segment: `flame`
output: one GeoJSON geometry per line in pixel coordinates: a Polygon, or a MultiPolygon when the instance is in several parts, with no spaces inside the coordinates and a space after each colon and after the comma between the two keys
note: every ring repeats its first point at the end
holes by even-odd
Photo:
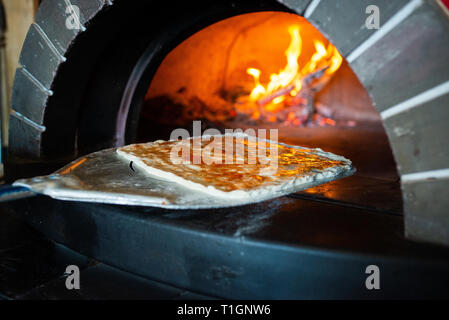
{"type": "Polygon", "coordinates": [[[271,74],[270,81],[267,86],[267,92],[271,93],[280,88],[288,86],[295,78],[298,72],[299,66],[298,59],[301,53],[302,45],[302,40],[299,31],[299,26],[290,26],[288,30],[291,37],[291,41],[289,46],[285,52],[287,59],[287,64],[285,68],[278,74],[271,74]]]}
{"type": "Polygon", "coordinates": [[[259,69],[253,68],[247,68],[247,73],[253,76],[255,82],[255,86],[250,95],[250,99],[253,101],[257,100],[259,97],[263,96],[266,92],[266,90],[260,82],[260,76],[261,72],[259,69]]]}
{"type": "MultiPolygon", "coordinates": [[[[285,52],[287,63],[285,67],[278,73],[271,74],[269,83],[264,86],[260,81],[261,70],[254,68],[248,68],[246,72],[254,78],[254,86],[249,96],[249,100],[253,102],[260,102],[265,98],[269,100],[264,109],[271,112],[283,109],[282,103],[287,96],[296,97],[302,89],[304,77],[308,75],[321,70],[325,70],[322,76],[329,76],[338,70],[343,60],[337,49],[330,43],[326,47],[324,43],[318,40],[313,41],[315,51],[311,57],[300,70],[299,60],[302,50],[302,38],[300,32],[300,27],[297,25],[291,25],[288,29],[291,38],[289,46],[285,52]]],[[[256,119],[259,118],[261,112],[255,111],[252,118],[256,119]]]]}
{"type": "MultiPolygon", "coordinates": [[[[333,52],[332,51],[331,64],[329,67],[326,71],[326,73],[330,75],[331,74],[338,70],[341,64],[343,59],[335,47],[334,47],[330,44],[328,45],[332,47],[333,48],[331,48],[333,52]]],[[[329,48],[328,51],[330,51],[329,48]]]]}
{"type": "MultiPolygon", "coordinates": [[[[279,74],[270,74],[270,82],[268,83],[266,89],[260,82],[260,78],[261,70],[254,68],[248,68],[246,72],[254,78],[255,85],[250,94],[250,100],[255,101],[283,87],[287,86],[294,81],[298,73],[299,67],[298,59],[301,53],[302,45],[302,41],[299,30],[299,26],[294,25],[289,27],[288,31],[291,38],[290,44],[285,53],[287,60],[287,64],[284,69],[279,72],[279,74]]],[[[295,88],[291,90],[299,91],[295,82],[295,88]]]]}

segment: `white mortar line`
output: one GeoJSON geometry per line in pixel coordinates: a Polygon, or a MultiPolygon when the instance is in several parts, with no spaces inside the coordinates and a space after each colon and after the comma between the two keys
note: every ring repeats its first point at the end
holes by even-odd
{"type": "Polygon", "coordinates": [[[11,110],[10,114],[16,118],[23,121],[24,122],[33,127],[40,132],[44,132],[46,129],[46,127],[38,124],[26,117],[20,113],[12,109],[11,110]]]}
{"type": "Polygon", "coordinates": [[[49,89],[48,89],[35,77],[23,66],[21,66],[21,68],[17,70],[19,71],[20,70],[27,78],[37,86],[40,90],[46,94],[46,95],[51,96],[53,95],[53,91],[49,89]]]}
{"type": "Polygon", "coordinates": [[[312,14],[320,2],[320,0],[312,0],[306,9],[304,13],[304,17],[307,18],[309,18],[312,14]]]}
{"type": "Polygon", "coordinates": [[[369,37],[360,45],[351,52],[345,59],[350,63],[356,59],[364,52],[393,29],[404,20],[418,7],[423,4],[423,0],[413,0],[403,7],[385,23],[381,27],[380,29],[375,32],[369,37]]]}
{"type": "Polygon", "coordinates": [[[37,31],[41,36],[44,41],[46,42],[52,52],[57,56],[60,61],[64,62],[67,60],[59,51],[55,46],[41,27],[37,23],[33,23],[37,31]]]}
{"type": "Polygon", "coordinates": [[[449,168],[445,168],[447,169],[441,169],[412,173],[402,175],[401,178],[402,183],[410,183],[424,181],[430,179],[440,180],[445,179],[449,179],[449,168]]]}
{"type": "Polygon", "coordinates": [[[385,110],[380,113],[382,119],[386,119],[391,117],[397,114],[405,111],[427,102],[437,98],[449,92],[449,81],[447,81],[431,89],[425,91],[411,98],[400,103],[385,110]]]}

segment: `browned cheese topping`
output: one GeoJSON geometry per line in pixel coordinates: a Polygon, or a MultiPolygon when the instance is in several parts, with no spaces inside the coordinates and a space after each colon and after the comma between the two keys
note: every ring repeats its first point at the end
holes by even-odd
{"type": "Polygon", "coordinates": [[[208,164],[203,160],[194,162],[194,156],[203,154],[204,159],[205,148],[211,141],[198,139],[198,145],[194,145],[191,140],[165,141],[158,141],[150,143],[131,145],[121,148],[120,151],[138,157],[146,165],[162,171],[171,173],[186,180],[206,186],[212,186],[221,191],[228,192],[235,190],[242,190],[281,183],[291,179],[315,173],[331,167],[346,165],[343,161],[335,160],[315,154],[312,150],[293,148],[266,142],[231,137],[233,148],[227,149],[223,138],[222,148],[214,148],[211,156],[216,162],[208,164]],[[182,158],[181,149],[178,156],[184,160],[178,164],[173,164],[170,156],[173,147],[183,145],[190,144],[189,153],[182,158]],[[268,158],[262,163],[256,156],[259,148],[264,148],[262,154],[268,158]],[[277,154],[274,159],[275,151],[271,153],[277,146],[277,154]],[[273,161],[277,161],[277,166],[273,167],[273,161]],[[254,157],[258,159],[251,162],[254,157]],[[241,150],[239,154],[236,150],[241,150]]]}

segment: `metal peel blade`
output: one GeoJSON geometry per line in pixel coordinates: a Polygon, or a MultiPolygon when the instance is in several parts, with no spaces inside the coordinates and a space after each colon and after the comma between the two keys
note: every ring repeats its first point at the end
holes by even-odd
{"type": "MultiPolygon", "coordinates": [[[[150,175],[119,156],[116,152],[116,148],[96,152],[76,160],[51,175],[19,180],[12,184],[16,187],[23,187],[36,193],[46,195],[56,199],[127,205],[150,206],[177,209],[197,209],[229,207],[243,205],[275,198],[285,195],[285,193],[272,194],[268,197],[253,199],[240,199],[232,200],[215,197],[205,193],[194,191],[176,183],[165,181],[150,175]]],[[[321,179],[315,182],[305,184],[299,189],[291,192],[295,192],[347,176],[351,174],[356,170],[352,169],[344,171],[340,174],[327,179],[321,179]]]]}

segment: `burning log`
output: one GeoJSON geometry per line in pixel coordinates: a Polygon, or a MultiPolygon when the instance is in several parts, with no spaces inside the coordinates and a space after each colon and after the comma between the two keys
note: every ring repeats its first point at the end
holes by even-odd
{"type": "MultiPolygon", "coordinates": [[[[262,107],[270,103],[278,97],[290,94],[290,93],[295,87],[294,83],[287,86],[282,88],[281,88],[269,95],[258,100],[257,103],[260,107],[262,107]]],[[[300,79],[303,87],[310,87],[314,80],[322,78],[325,72],[329,67],[326,67],[309,74],[305,76],[300,79]]],[[[313,90],[313,85],[310,91],[319,91],[317,90],[313,90]]],[[[296,82],[297,78],[295,80],[291,82],[296,82]]]]}
{"type": "Polygon", "coordinates": [[[271,74],[269,83],[265,85],[260,82],[261,71],[256,68],[248,68],[246,73],[253,77],[254,86],[249,95],[244,97],[239,97],[234,103],[236,113],[248,117],[250,121],[261,122],[279,122],[296,125],[333,125],[335,121],[326,121],[333,120],[326,116],[331,112],[324,111],[325,115],[320,113],[315,106],[315,93],[321,90],[329,81],[332,75],[340,66],[342,59],[336,48],[330,44],[326,45],[320,41],[314,40],[315,52],[305,64],[300,68],[299,59],[301,52],[302,42],[298,26],[293,25],[289,27],[291,42],[285,53],[287,58],[287,65],[278,74],[271,74]]]}
{"type": "Polygon", "coordinates": [[[289,94],[295,87],[293,84],[286,87],[280,89],[271,94],[270,95],[258,100],[257,103],[261,107],[266,105],[272,102],[275,98],[289,94]]]}
{"type": "Polygon", "coordinates": [[[316,71],[305,76],[301,79],[302,83],[306,85],[310,85],[315,79],[319,79],[323,77],[327,69],[328,71],[329,67],[328,65],[327,67],[325,67],[316,71]]]}

